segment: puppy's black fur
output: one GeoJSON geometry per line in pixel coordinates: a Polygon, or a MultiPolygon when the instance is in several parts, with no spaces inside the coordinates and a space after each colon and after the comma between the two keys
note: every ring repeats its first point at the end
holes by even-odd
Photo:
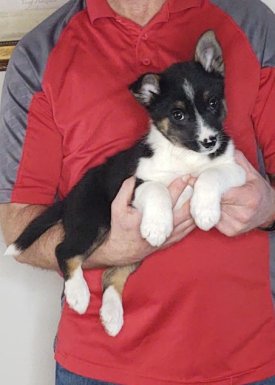
{"type": "Polygon", "coordinates": [[[71,258],[78,255],[83,255],[88,256],[94,242],[97,241],[101,234],[107,234],[110,228],[111,212],[111,204],[118,192],[123,181],[135,173],[139,159],[143,157],[152,157],[153,151],[143,138],[134,146],[108,159],[106,163],[95,168],[89,169],[64,200],[56,203],[35,219],[30,224],[18,238],[15,243],[17,248],[23,251],[29,247],[35,240],[56,223],[61,220],[64,227],[65,235],[64,241],[56,247],[56,254],[60,268],[64,275],[65,280],[69,278],[69,273],[67,269],[66,261],[71,258]]]}

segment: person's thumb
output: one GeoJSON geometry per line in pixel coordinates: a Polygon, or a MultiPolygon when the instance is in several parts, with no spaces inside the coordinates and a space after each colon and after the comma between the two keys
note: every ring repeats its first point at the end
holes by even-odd
{"type": "Polygon", "coordinates": [[[115,198],[112,205],[113,208],[117,208],[119,209],[130,205],[132,201],[133,197],[133,193],[136,181],[136,177],[131,177],[123,181],[120,189],[115,198]]]}
{"type": "Polygon", "coordinates": [[[172,203],[173,208],[177,202],[177,201],[181,194],[188,184],[188,181],[190,177],[189,175],[183,176],[185,177],[175,179],[168,187],[171,197],[172,203]]]}

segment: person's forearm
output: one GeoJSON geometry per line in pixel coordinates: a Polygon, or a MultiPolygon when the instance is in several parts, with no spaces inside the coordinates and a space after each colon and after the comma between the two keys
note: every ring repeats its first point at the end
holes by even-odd
{"type": "MultiPolygon", "coordinates": [[[[55,247],[62,241],[64,234],[63,227],[61,224],[57,224],[43,234],[35,243],[15,259],[19,262],[45,269],[59,271],[58,263],[55,254],[55,247]]],[[[42,212],[45,210],[46,206],[34,205],[30,205],[4,204],[0,206],[0,218],[1,226],[5,242],[8,246],[15,241],[15,240],[29,223],[42,212]]],[[[101,246],[95,253],[95,256],[89,257],[83,268],[96,268],[104,266],[104,256],[109,254],[105,247],[101,246]]]]}
{"type": "MultiPolygon", "coordinates": [[[[1,226],[5,242],[8,246],[15,241],[15,240],[32,220],[45,210],[46,206],[37,205],[9,204],[5,204],[0,206],[0,212],[1,226]]],[[[57,225],[48,231],[28,249],[15,259],[19,262],[29,264],[38,267],[53,270],[58,270],[58,265],[54,254],[54,250],[56,246],[60,241],[62,239],[63,233],[61,226],[57,225]]]]}
{"type": "Polygon", "coordinates": [[[46,209],[46,206],[38,205],[31,205],[23,204],[11,203],[9,204],[0,204],[0,219],[1,229],[3,234],[4,240],[7,245],[13,243],[15,239],[19,236],[25,227],[36,217],[46,209]]]}
{"type": "MultiPolygon", "coordinates": [[[[135,185],[135,178],[129,178],[123,184],[112,205],[112,213],[111,230],[102,244],[92,252],[83,264],[83,269],[103,268],[113,266],[122,266],[142,261],[147,256],[153,253],[157,248],[152,247],[148,242],[141,237],[140,230],[141,215],[138,210],[129,205],[133,195],[133,189],[135,185]]],[[[19,262],[28,264],[42,268],[59,271],[57,260],[55,254],[55,248],[62,240],[64,236],[63,225],[57,224],[46,232],[29,248],[26,251],[16,258],[19,262]]],[[[41,206],[17,204],[12,203],[10,204],[0,204],[0,221],[6,243],[9,245],[15,241],[30,221],[36,217],[45,210],[46,206],[41,206]]],[[[184,206],[176,210],[174,220],[174,231],[162,247],[167,247],[179,241],[194,229],[193,222],[190,216],[189,201],[184,206]]],[[[182,178],[178,178],[169,187],[173,205],[175,205],[179,197],[188,184],[188,180],[184,182],[182,178]]]]}
{"type": "Polygon", "coordinates": [[[62,240],[64,232],[63,231],[62,225],[59,224],[54,226],[47,231],[36,241],[26,250],[16,258],[17,262],[28,264],[32,266],[37,267],[44,269],[59,271],[59,266],[55,254],[55,248],[62,240]]]}
{"type": "MultiPolygon", "coordinates": [[[[30,265],[44,269],[60,271],[55,253],[55,249],[58,244],[62,241],[64,234],[63,226],[61,224],[57,224],[50,229],[46,232],[30,247],[26,251],[16,258],[18,262],[30,264],[30,265]]],[[[104,260],[103,256],[100,252],[100,250],[97,250],[95,259],[93,255],[91,256],[84,262],[83,267],[85,269],[90,269],[104,267],[104,260]]]]}

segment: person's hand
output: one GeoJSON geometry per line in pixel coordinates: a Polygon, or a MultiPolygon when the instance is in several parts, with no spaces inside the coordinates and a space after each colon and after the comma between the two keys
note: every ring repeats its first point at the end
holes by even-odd
{"type": "Polygon", "coordinates": [[[266,226],[272,222],[275,214],[275,192],[271,186],[254,168],[240,151],[236,151],[235,158],[238,164],[242,166],[246,172],[246,182],[243,186],[231,189],[223,195],[221,203],[221,218],[216,227],[220,232],[228,236],[235,236],[246,232],[260,226],[266,226]]]}
{"type": "MultiPolygon", "coordinates": [[[[140,233],[141,213],[136,209],[131,206],[131,202],[136,179],[133,177],[124,181],[120,190],[112,203],[111,214],[111,229],[105,245],[111,252],[108,257],[108,261],[104,261],[108,265],[122,265],[129,264],[141,261],[145,257],[158,249],[153,247],[146,241],[142,238],[140,233]]],[[[192,231],[195,226],[193,220],[190,215],[189,201],[180,208],[174,211],[174,229],[171,235],[161,247],[167,247],[180,240],[192,231]]],[[[169,187],[173,206],[174,207],[181,193],[187,185],[187,182],[180,178],[174,181],[169,187]]]]}

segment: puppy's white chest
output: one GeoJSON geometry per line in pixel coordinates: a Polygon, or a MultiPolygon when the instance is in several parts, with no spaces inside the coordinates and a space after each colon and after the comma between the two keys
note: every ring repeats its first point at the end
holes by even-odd
{"type": "Polygon", "coordinates": [[[191,174],[197,176],[206,168],[210,165],[211,161],[207,156],[195,152],[182,147],[179,147],[169,142],[153,125],[147,140],[153,151],[153,156],[148,158],[141,158],[136,171],[136,177],[145,180],[157,181],[167,185],[172,182],[176,178],[187,174],[191,174]]]}
{"type": "Polygon", "coordinates": [[[187,173],[187,169],[184,165],[180,160],[174,158],[168,154],[161,154],[161,156],[156,154],[151,158],[142,158],[139,163],[136,174],[137,177],[144,180],[149,180],[161,182],[166,185],[178,177],[187,173]]]}
{"type": "Polygon", "coordinates": [[[209,167],[210,160],[205,157],[199,156],[195,153],[192,154],[191,151],[185,150],[170,145],[165,148],[158,149],[151,158],[144,158],[140,159],[136,173],[136,175],[139,179],[157,181],[166,185],[170,184],[175,178],[188,174],[198,176],[205,168],[209,167]]]}

